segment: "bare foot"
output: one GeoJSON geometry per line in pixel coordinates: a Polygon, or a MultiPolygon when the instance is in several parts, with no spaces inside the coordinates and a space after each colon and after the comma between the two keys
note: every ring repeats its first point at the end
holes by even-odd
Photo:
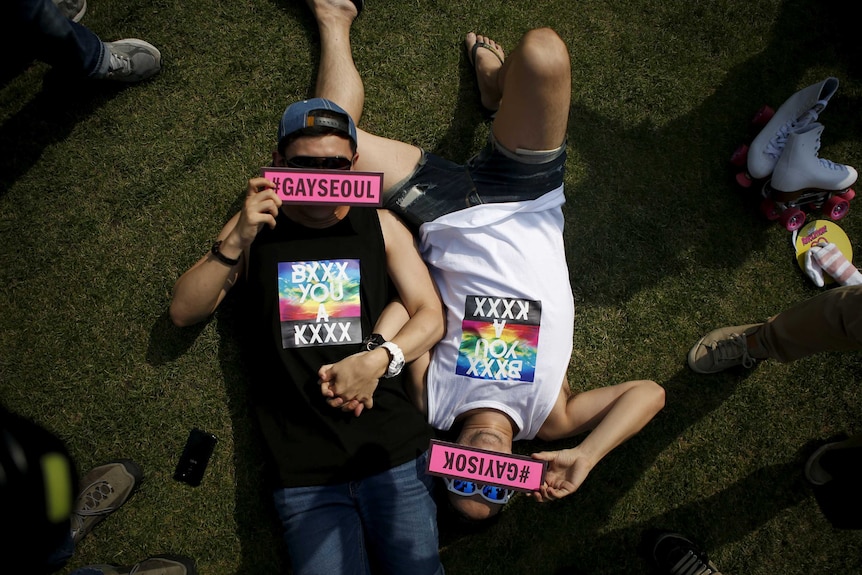
{"type": "Polygon", "coordinates": [[[361,2],[350,0],[306,0],[307,4],[318,21],[325,20],[329,18],[343,19],[345,18],[352,22],[358,15],[361,2]]]}
{"type": "Polygon", "coordinates": [[[469,59],[475,69],[482,105],[489,110],[494,111],[498,109],[502,94],[498,81],[498,74],[505,59],[505,54],[501,46],[490,38],[470,32],[465,36],[465,45],[469,59]]]}

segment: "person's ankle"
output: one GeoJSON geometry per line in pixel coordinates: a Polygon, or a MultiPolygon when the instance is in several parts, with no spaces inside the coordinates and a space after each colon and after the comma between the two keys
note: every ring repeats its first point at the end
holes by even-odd
{"type": "Polygon", "coordinates": [[[748,352],[751,357],[760,360],[769,358],[766,350],[761,347],[757,341],[756,336],[756,330],[746,335],[745,339],[748,352]]]}

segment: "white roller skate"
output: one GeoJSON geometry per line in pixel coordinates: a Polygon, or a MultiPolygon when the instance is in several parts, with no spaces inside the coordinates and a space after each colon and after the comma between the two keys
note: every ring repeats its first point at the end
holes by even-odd
{"type": "Polygon", "coordinates": [[[761,210],[766,217],[773,220],[777,219],[791,232],[804,225],[806,216],[802,209],[821,209],[830,220],[839,220],[847,214],[849,203],[856,194],[850,187],[857,181],[857,171],[852,167],[819,158],[820,139],[824,126],[815,122],[791,130],[786,136],[783,151],[775,164],[771,179],[764,184],[761,210]]]}
{"type": "Polygon", "coordinates": [[[839,83],[836,78],[830,77],[823,81],[800,90],[788,98],[774,113],[768,106],[764,106],[757,114],[752,122],[756,125],[765,124],[749,146],[742,146],[735,151],[731,159],[732,163],[740,167],[746,165],[746,171],[738,174],[736,180],[742,187],[750,187],[754,181],[768,178],[773,171],[785,145],[787,136],[792,130],[801,128],[816,120],[838,88],[839,83]]]}

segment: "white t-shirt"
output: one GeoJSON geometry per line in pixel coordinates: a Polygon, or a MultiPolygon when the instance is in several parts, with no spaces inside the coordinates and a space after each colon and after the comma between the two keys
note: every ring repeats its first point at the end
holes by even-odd
{"type": "Polygon", "coordinates": [[[573,342],[574,305],[562,236],[564,195],[562,186],[535,200],[509,203],[485,204],[454,212],[422,225],[420,232],[420,249],[432,272],[447,311],[447,331],[442,341],[435,346],[427,378],[429,423],[437,429],[448,430],[460,414],[476,408],[495,408],[510,416],[519,429],[514,440],[533,439],[545,421],[559,394],[570,360],[573,342]]]}

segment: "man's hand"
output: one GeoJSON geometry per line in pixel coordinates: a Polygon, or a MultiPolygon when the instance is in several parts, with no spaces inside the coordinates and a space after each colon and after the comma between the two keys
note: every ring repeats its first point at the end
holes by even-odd
{"type": "Polygon", "coordinates": [[[339,362],[322,366],[318,372],[322,395],[327,398],[327,402],[330,406],[353,412],[355,416],[359,416],[365,408],[369,409],[373,407],[373,394],[377,387],[379,378],[385,371],[388,361],[388,353],[383,349],[368,352],[364,351],[347,357],[339,362]]]}
{"type": "Polygon", "coordinates": [[[264,178],[253,178],[248,181],[246,198],[237,224],[232,232],[240,247],[244,250],[251,245],[261,228],[266,225],[273,229],[276,224],[276,220],[282,201],[275,192],[276,187],[274,183],[264,178]]]}
{"type": "Polygon", "coordinates": [[[549,502],[568,496],[579,488],[595,465],[576,447],[557,451],[533,453],[532,458],[549,462],[545,478],[545,482],[539,491],[531,495],[539,502],[549,502]]]}

